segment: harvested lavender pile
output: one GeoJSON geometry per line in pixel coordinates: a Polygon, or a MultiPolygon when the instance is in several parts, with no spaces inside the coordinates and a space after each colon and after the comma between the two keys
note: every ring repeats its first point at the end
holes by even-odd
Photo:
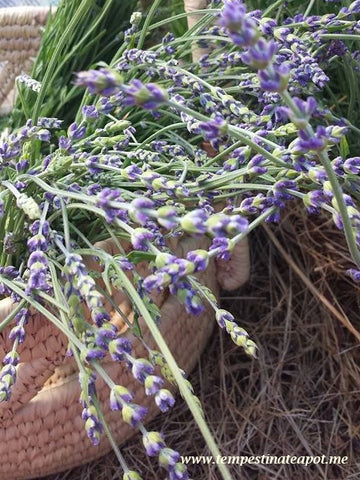
{"type": "MultiPolygon", "coordinates": [[[[34,115],[23,127],[2,133],[0,149],[1,161],[1,294],[12,299],[16,307],[0,324],[1,329],[13,324],[10,334],[14,346],[4,358],[0,378],[0,399],[10,400],[12,385],[16,382],[17,346],[26,341],[26,325],[30,309],[35,309],[69,337],[69,352],[79,364],[85,425],[90,440],[97,444],[102,434],[111,434],[101,419],[93,377],[104,374],[100,361],[108,354],[116,361],[126,362],[135,377],[156,397],[161,410],[166,411],[175,401],[169,392],[161,396],[163,379],[154,376],[150,360],[133,358],[129,345],[117,333],[104,306],[104,298],[111,302],[112,291],[122,289],[131,300],[136,320],[127,327],[136,330],[141,316],[161,346],[161,315],[149,296],[154,292],[168,289],[192,316],[201,313],[206,303],[212,306],[217,323],[251,356],[256,356],[257,347],[231,313],[219,307],[215,296],[193,276],[206,270],[212,258],[228,261],[236,244],[263,222],[280,222],[282,210],[297,199],[312,216],[325,211],[344,236],[353,261],[347,273],[355,281],[360,280],[359,178],[360,157],[356,157],[359,131],[356,125],[357,94],[346,91],[353,87],[335,82],[339,66],[343,64],[358,78],[359,52],[350,50],[358,39],[360,1],[343,8],[331,3],[332,13],[311,14],[311,7],[290,17],[278,1],[263,10],[249,10],[241,0],[214,1],[195,28],[177,37],[169,31],[157,45],[155,33],[169,23],[169,19],[156,21],[154,14],[161,2],[155,0],[146,18],[134,13],[122,47],[110,64],[75,74],[74,85],[87,90],[75,119],[67,125],[60,119],[34,115]],[[210,240],[210,248],[190,251],[185,258],[177,258],[168,246],[171,238],[206,235],[210,240]],[[129,275],[141,261],[147,261],[151,272],[145,279],[129,275]],[[190,50],[193,41],[209,51],[197,63],[192,60],[190,50]],[[114,256],[95,244],[104,240],[112,241],[120,253],[114,256]],[[101,272],[87,267],[89,257],[95,257],[102,268],[101,272]],[[349,99],[341,105],[344,94],[349,99]]],[[[132,402],[132,395],[104,376],[109,387],[111,407],[120,410],[124,421],[141,430],[147,455],[157,457],[171,479],[190,478],[176,451],[167,447],[161,434],[147,431],[143,423],[147,410],[132,402]]],[[[189,386],[167,352],[162,351],[181,392],[195,414],[212,454],[217,454],[189,386]]],[[[141,478],[128,466],[117,449],[125,480],[141,478]]],[[[223,478],[231,478],[226,465],[218,465],[223,478]]]]}

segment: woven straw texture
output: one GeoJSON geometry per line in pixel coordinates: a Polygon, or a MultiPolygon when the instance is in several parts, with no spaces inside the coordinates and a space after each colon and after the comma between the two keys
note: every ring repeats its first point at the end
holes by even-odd
{"type": "Polygon", "coordinates": [[[49,7],[15,7],[0,9],[0,114],[4,114],[9,113],[14,103],[14,83],[17,76],[21,74],[29,72],[34,58],[37,54],[41,40],[41,31],[45,24],[49,13],[49,7]]]}

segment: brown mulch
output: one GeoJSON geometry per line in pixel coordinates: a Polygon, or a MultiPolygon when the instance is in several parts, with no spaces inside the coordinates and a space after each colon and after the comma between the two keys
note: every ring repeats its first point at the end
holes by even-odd
{"type": "MultiPolygon", "coordinates": [[[[348,463],[342,465],[320,464],[306,466],[302,464],[260,464],[248,466],[228,465],[234,479],[274,480],[279,479],[305,480],[322,479],[333,480],[358,478],[360,467],[360,317],[359,309],[360,289],[344,273],[351,263],[341,234],[327,217],[306,217],[295,203],[292,210],[287,212],[280,227],[260,227],[252,236],[252,274],[250,282],[242,290],[223,294],[223,303],[237,318],[240,325],[246,328],[259,347],[259,356],[257,360],[250,359],[221,332],[215,328],[213,337],[190,379],[204,406],[207,420],[224,456],[257,455],[335,456],[349,457],[348,463]]],[[[178,449],[182,455],[210,455],[199,432],[186,408],[179,399],[171,414],[157,418],[151,427],[165,431],[168,446],[178,449]]],[[[111,454],[98,461],[72,471],[45,478],[47,480],[113,480],[122,478],[115,456],[111,454]]],[[[155,461],[144,456],[141,440],[137,437],[121,449],[129,464],[140,472],[145,480],[166,478],[166,473],[158,469],[155,461]]],[[[191,479],[212,480],[221,478],[216,465],[189,465],[191,479]]]]}

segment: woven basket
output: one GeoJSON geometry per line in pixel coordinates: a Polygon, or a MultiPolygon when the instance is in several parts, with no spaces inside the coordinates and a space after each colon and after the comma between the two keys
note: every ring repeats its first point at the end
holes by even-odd
{"type": "MultiPolygon", "coordinates": [[[[95,447],[87,437],[81,417],[82,408],[79,402],[80,390],[77,371],[73,363],[66,357],[67,338],[41,315],[33,314],[27,326],[26,341],[20,350],[20,361],[17,379],[10,401],[0,404],[0,480],[18,480],[36,478],[61,471],[94,460],[111,450],[107,437],[103,436],[99,445],[95,447]]],[[[0,107],[2,112],[9,111],[13,105],[15,76],[28,71],[39,47],[42,27],[45,23],[49,10],[41,7],[35,8],[0,8],[0,61],[2,65],[0,76],[0,107]]],[[[197,317],[189,316],[177,299],[165,293],[155,299],[161,311],[160,329],[180,367],[187,373],[194,367],[208,340],[213,328],[213,313],[209,308],[197,317]]],[[[199,278],[217,295],[220,287],[236,288],[247,280],[249,273],[249,255],[246,240],[236,247],[231,262],[225,265],[212,261],[207,271],[199,278]]],[[[143,387],[135,381],[125,366],[107,361],[102,364],[115,383],[126,386],[135,393],[135,402],[149,409],[146,422],[159,413],[153,398],[145,395],[143,387]]],[[[104,414],[116,441],[121,444],[134,434],[134,430],[123,422],[119,413],[111,411],[108,404],[109,390],[102,380],[98,378],[97,389],[104,414]]],[[[207,238],[193,239],[182,239],[173,251],[182,258],[189,249],[208,248],[209,242],[207,238]]],[[[0,361],[12,346],[6,329],[0,335],[0,361]]],[[[123,334],[132,338],[135,356],[148,356],[141,343],[128,331],[123,334]]],[[[157,348],[146,326],[141,324],[145,342],[152,348],[157,348]]],[[[127,316],[131,316],[127,299],[123,299],[121,306],[127,316]]],[[[139,273],[144,276],[148,273],[146,267],[139,265],[139,273]]],[[[189,2],[194,9],[194,0],[189,2]]],[[[200,0],[202,6],[207,0],[200,0]]],[[[10,309],[10,300],[6,305],[10,309]]]]}
{"type": "Polygon", "coordinates": [[[10,112],[14,103],[15,97],[14,83],[17,76],[30,71],[33,61],[37,54],[41,40],[41,31],[45,24],[49,13],[49,7],[14,7],[0,9],[0,116],[10,112]]]}

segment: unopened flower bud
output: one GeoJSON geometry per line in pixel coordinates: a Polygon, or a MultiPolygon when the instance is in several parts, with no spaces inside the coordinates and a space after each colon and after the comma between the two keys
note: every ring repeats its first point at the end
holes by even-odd
{"type": "Polygon", "coordinates": [[[39,207],[35,200],[33,198],[29,197],[24,193],[23,193],[18,196],[17,201],[17,206],[23,209],[24,213],[31,219],[33,220],[38,219],[41,217],[41,212],[39,207]]]}

